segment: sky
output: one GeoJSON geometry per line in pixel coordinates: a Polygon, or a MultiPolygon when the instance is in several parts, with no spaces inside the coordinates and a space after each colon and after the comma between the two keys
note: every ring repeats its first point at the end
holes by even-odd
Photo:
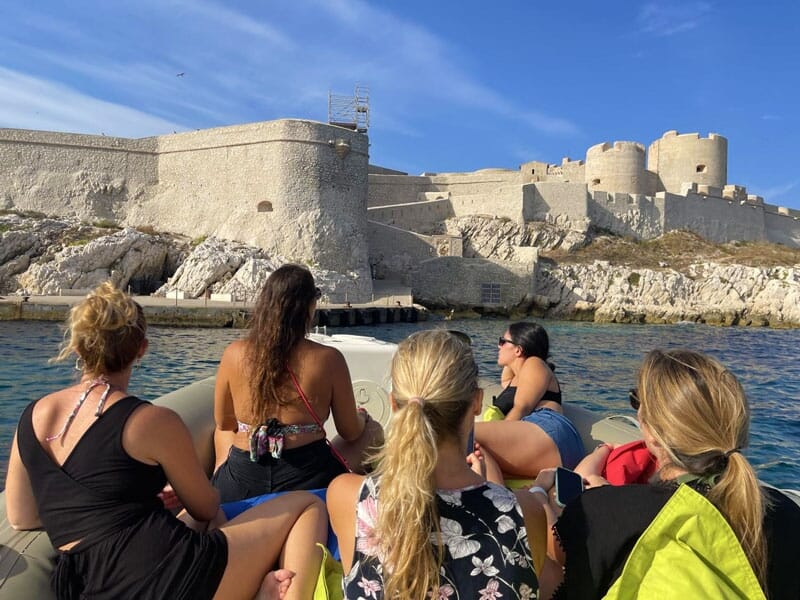
{"type": "Polygon", "coordinates": [[[351,95],[358,84],[370,90],[370,163],[411,173],[471,171],[484,168],[515,168],[531,159],[559,164],[563,156],[582,160],[588,147],[607,141],[638,141],[647,146],[666,131],[718,133],[728,138],[728,183],[743,185],[772,204],[800,209],[800,3],[795,0],[660,0],[649,2],[606,0],[541,1],[413,0],[374,2],[359,0],[69,0],[4,0],[0,5],[0,127],[139,137],[283,118],[328,121],[328,94],[351,95]]]}

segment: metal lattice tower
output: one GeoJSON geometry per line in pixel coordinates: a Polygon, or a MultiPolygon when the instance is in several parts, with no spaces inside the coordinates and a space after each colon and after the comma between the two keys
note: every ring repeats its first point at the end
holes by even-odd
{"type": "Polygon", "coordinates": [[[356,84],[353,96],[335,95],[329,91],[328,123],[357,131],[365,134],[369,126],[369,88],[356,84]]]}

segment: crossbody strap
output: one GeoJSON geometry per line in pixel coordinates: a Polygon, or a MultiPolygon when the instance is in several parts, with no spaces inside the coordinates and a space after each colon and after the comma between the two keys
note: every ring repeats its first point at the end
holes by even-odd
{"type": "MultiPolygon", "coordinates": [[[[325,433],[324,426],[314,410],[304,392],[300,386],[295,375],[287,362],[286,366],[287,372],[288,372],[296,390],[303,401],[308,411],[320,429],[325,433]]],[[[346,460],[338,450],[331,444],[326,435],[325,440],[331,451],[334,455],[346,469],[349,472],[353,472],[346,460]]]]}

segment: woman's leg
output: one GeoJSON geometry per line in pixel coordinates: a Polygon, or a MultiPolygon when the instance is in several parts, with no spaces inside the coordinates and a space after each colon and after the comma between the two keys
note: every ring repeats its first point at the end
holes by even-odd
{"type": "Polygon", "coordinates": [[[283,570],[278,572],[281,581],[287,577],[284,569],[294,573],[284,597],[288,599],[306,599],[312,596],[321,563],[322,553],[315,543],[324,543],[327,538],[327,517],[324,503],[317,497],[307,492],[291,492],[251,508],[220,527],[225,534],[228,544],[228,562],[222,579],[215,595],[219,599],[241,598],[251,600],[260,591],[266,593],[281,586],[270,580],[264,581],[267,574],[278,566],[283,570]]]}
{"type": "Polygon", "coordinates": [[[493,455],[505,476],[534,478],[541,469],[562,465],[558,448],[551,438],[537,425],[523,421],[490,421],[475,423],[475,440],[493,455]]]}

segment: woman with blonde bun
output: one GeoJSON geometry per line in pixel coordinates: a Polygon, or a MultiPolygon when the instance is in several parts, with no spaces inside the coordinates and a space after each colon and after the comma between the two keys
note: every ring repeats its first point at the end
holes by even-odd
{"type": "Polygon", "coordinates": [[[199,521],[221,520],[218,494],[210,484],[194,450],[191,435],[179,416],[168,408],[153,405],[127,393],[134,365],[147,351],[146,324],[141,306],[111,284],[105,282],[71,310],[65,344],[57,359],[75,356],[81,373],[78,383],[34,401],[23,411],[12,447],[6,483],[7,518],[15,529],[44,528],[59,553],[52,582],[57,598],[184,598],[310,598],[322,558],[314,544],[327,538],[324,505],[313,495],[299,492],[262,504],[209,532],[195,532],[166,509],[183,505],[190,516],[199,521]]]}
{"type": "Polygon", "coordinates": [[[344,589],[346,598],[399,598],[415,600],[430,598],[536,598],[538,584],[534,568],[544,563],[545,517],[541,508],[528,492],[514,493],[500,485],[490,483],[470,468],[465,456],[469,435],[481,407],[482,391],[478,386],[478,370],[469,347],[454,334],[440,330],[417,332],[400,343],[392,364],[392,391],[390,399],[394,412],[383,448],[378,452],[376,472],[369,477],[347,474],[334,479],[326,495],[331,522],[339,542],[344,572],[344,589]]]}
{"type": "MultiPolygon", "coordinates": [[[[601,486],[587,490],[564,509],[554,526],[557,551],[564,565],[563,580],[553,598],[603,598],[611,589],[611,597],[628,597],[622,591],[634,589],[638,597],[672,597],[689,587],[691,597],[708,597],[731,598],[797,599],[800,595],[800,556],[796,546],[800,533],[800,507],[777,490],[760,486],[756,473],[743,452],[748,444],[750,412],[746,395],[736,377],[714,358],[688,350],[652,351],[646,356],[639,372],[637,389],[631,392],[631,405],[637,410],[644,441],[660,467],[650,485],[601,486]],[[654,546],[660,551],[643,557],[643,550],[654,546]],[[683,559],[676,558],[681,548],[689,548],[683,559]],[[658,561],[659,556],[672,556],[668,564],[658,561]],[[709,560],[710,553],[722,551],[717,560],[709,560]],[[689,563],[696,566],[687,574],[682,568],[689,563]],[[721,515],[717,530],[711,525],[721,515]],[[668,543],[675,534],[678,544],[668,543]],[[705,564],[715,565],[704,573],[705,564]],[[714,587],[699,587],[712,581],[714,587]],[[680,529],[684,513],[686,526],[680,529]],[[733,553],[742,555],[738,563],[733,553]],[[746,576],[748,563],[752,571],[746,576]]],[[[546,490],[553,485],[553,472],[548,470],[538,476],[535,484],[546,490]]],[[[554,519],[554,507],[547,507],[549,520],[554,519]]]]}

